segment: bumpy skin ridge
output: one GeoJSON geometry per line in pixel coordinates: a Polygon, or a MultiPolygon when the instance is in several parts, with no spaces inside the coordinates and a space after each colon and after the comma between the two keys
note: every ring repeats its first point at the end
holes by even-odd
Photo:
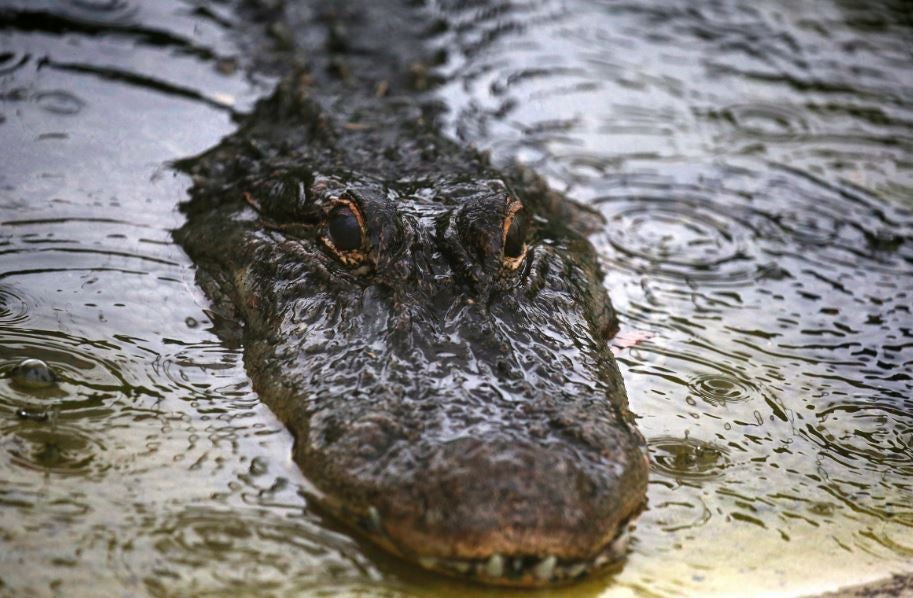
{"type": "Polygon", "coordinates": [[[186,225],[174,234],[197,264],[200,283],[225,316],[239,322],[247,369],[260,396],[296,436],[295,459],[314,486],[318,503],[383,547],[425,567],[486,582],[522,586],[564,582],[611,565],[622,557],[628,524],[644,506],[647,474],[643,439],[633,425],[620,373],[606,343],[618,327],[591,244],[570,223],[575,214],[593,217],[549,189],[537,176],[521,168],[494,169],[482,154],[444,139],[433,126],[437,108],[414,88],[428,84],[418,66],[426,24],[420,10],[386,0],[357,13],[348,3],[310,3],[265,15],[297,33],[300,48],[284,50],[292,57],[307,49],[310,67],[296,69],[217,148],[179,165],[195,176],[186,225]],[[342,255],[332,251],[327,217],[342,199],[358,209],[364,225],[363,251],[342,255]],[[505,259],[505,221],[517,200],[528,223],[525,256],[512,266],[505,259]],[[382,48],[349,44],[341,25],[357,40],[400,40],[382,48]]]}

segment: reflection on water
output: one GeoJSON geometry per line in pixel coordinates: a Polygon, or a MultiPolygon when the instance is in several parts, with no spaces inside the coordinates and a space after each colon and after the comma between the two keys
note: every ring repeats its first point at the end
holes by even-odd
{"type": "MultiPolygon", "coordinates": [[[[628,564],[618,575],[565,590],[575,596],[617,591],[665,594],[744,591],[805,593],[908,568],[913,551],[913,230],[913,14],[907,2],[717,3],[556,0],[470,3],[441,0],[429,8],[445,24],[431,41],[448,51],[439,96],[452,108],[445,124],[451,134],[491,150],[498,161],[519,158],[604,215],[605,229],[593,235],[625,332],[643,340],[619,351],[633,408],[649,441],[653,471],[649,509],[640,520],[628,564]]],[[[158,595],[338,593],[461,595],[471,588],[400,566],[335,530],[302,498],[300,475],[289,459],[290,440],[249,389],[238,348],[220,341],[187,259],[171,240],[188,184],[165,164],[213,146],[272,81],[247,72],[238,39],[243,26],[227,4],[192,0],[7,0],[0,2],[0,367],[0,593],[149,593],[158,595]],[[44,360],[57,376],[51,385],[18,383],[14,368],[25,358],[44,360]]]]}

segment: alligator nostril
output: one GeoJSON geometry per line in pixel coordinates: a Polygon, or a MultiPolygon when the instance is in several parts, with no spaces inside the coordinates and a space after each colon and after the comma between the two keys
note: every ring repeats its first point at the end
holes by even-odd
{"type": "Polygon", "coordinates": [[[361,417],[353,421],[346,421],[329,414],[318,413],[312,418],[311,438],[320,439],[320,447],[312,447],[332,451],[337,465],[343,465],[348,468],[354,468],[376,462],[388,452],[395,439],[403,435],[398,423],[383,413],[372,413],[361,417]]]}
{"type": "Polygon", "coordinates": [[[374,460],[385,454],[389,448],[396,434],[396,423],[384,415],[376,414],[364,417],[353,423],[347,435],[342,441],[353,449],[353,453],[366,460],[374,460]]]}

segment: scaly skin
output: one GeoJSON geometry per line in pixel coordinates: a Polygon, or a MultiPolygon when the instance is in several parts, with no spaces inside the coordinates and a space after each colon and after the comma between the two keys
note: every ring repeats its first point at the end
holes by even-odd
{"type": "MultiPolygon", "coordinates": [[[[376,15],[345,16],[347,26],[365,40],[375,30],[398,42],[393,47],[367,46],[355,51],[330,35],[322,56],[311,55],[311,69],[290,72],[273,95],[244,120],[239,131],[202,156],[180,164],[195,177],[185,225],[174,234],[198,266],[198,279],[222,314],[240,323],[246,367],[260,396],[296,436],[295,459],[311,484],[319,504],[385,549],[429,569],[493,584],[531,586],[566,582],[612,565],[623,558],[629,525],[645,504],[647,474],[644,440],[633,425],[621,377],[607,342],[617,330],[616,315],[604,290],[593,246],[569,224],[587,214],[523,168],[494,169],[482,154],[443,138],[434,127],[435,109],[415,87],[415,68],[404,67],[420,47],[421,13],[389,0],[370,4],[376,15]],[[357,215],[359,247],[347,251],[329,223],[340,208],[357,215]]],[[[339,23],[316,9],[318,17],[296,25],[304,38],[339,23]]]]}

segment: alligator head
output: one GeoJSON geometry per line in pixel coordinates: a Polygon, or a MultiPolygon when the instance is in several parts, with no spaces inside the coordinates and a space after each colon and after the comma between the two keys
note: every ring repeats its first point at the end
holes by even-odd
{"type": "Polygon", "coordinates": [[[295,435],[295,459],[312,485],[317,503],[387,550],[430,569],[501,585],[541,585],[571,580],[613,564],[623,557],[629,524],[644,506],[647,474],[643,439],[633,426],[620,373],[607,343],[618,327],[592,245],[567,222],[576,209],[527,170],[497,171],[478,153],[441,138],[416,106],[389,102],[369,115],[352,105],[326,107],[311,99],[301,76],[261,104],[237,133],[207,154],[184,165],[196,177],[186,225],[175,234],[197,264],[200,281],[214,300],[242,321],[246,367],[259,394],[295,435]]]}

